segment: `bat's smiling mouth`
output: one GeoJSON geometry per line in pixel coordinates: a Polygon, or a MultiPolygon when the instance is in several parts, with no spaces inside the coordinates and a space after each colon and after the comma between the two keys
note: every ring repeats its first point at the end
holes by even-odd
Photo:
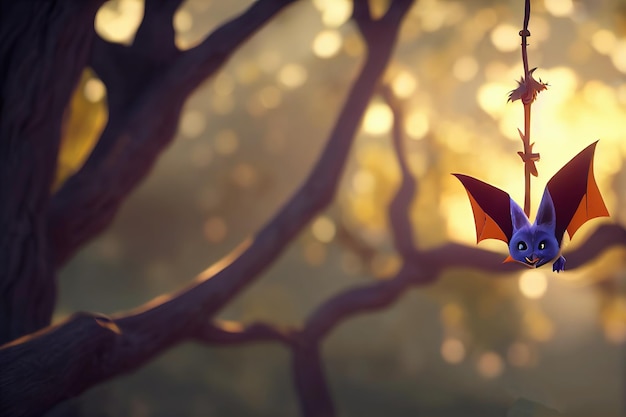
{"type": "Polygon", "coordinates": [[[540,260],[540,258],[538,257],[534,258],[530,258],[526,257],[525,258],[526,263],[530,266],[534,266],[536,267],[540,260]]]}

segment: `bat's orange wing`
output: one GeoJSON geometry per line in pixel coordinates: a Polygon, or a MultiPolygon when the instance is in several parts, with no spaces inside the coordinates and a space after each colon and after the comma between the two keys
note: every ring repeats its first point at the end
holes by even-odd
{"type": "Polygon", "coordinates": [[[491,238],[501,240],[508,244],[512,234],[513,228],[511,219],[510,208],[511,200],[509,194],[495,187],[469,176],[461,174],[452,174],[461,181],[467,192],[473,212],[476,229],[477,243],[483,240],[491,238]]]}
{"type": "Polygon", "coordinates": [[[563,235],[567,231],[570,239],[580,227],[589,220],[598,217],[609,216],[609,214],[596,183],[593,172],[593,159],[597,140],[573,158],[551,178],[546,187],[549,192],[554,204],[557,219],[556,226],[556,237],[560,245],[563,235]]]}

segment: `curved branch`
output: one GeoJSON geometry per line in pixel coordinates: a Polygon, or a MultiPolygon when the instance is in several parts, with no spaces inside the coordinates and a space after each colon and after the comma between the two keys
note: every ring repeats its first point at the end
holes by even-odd
{"type": "MultiPolygon", "coordinates": [[[[391,304],[411,286],[428,284],[434,280],[440,270],[447,268],[471,268],[493,273],[513,273],[522,270],[520,265],[502,262],[502,254],[459,244],[450,243],[435,249],[421,252],[418,259],[404,266],[394,277],[349,289],[331,298],[323,303],[310,315],[302,329],[298,332],[291,329],[289,339],[297,339],[302,343],[319,341],[344,320],[361,312],[381,309],[391,304]],[[418,266],[426,263],[426,258],[434,266],[429,270],[422,269],[418,266]]],[[[608,249],[615,247],[626,248],[626,229],[619,225],[602,225],[581,246],[568,254],[568,270],[575,269],[587,264],[608,249]]],[[[256,324],[263,327],[265,333],[285,334],[268,324],[256,324]]],[[[238,336],[233,335],[223,338],[229,341],[233,340],[238,336]]],[[[242,341],[252,341],[253,337],[241,337],[242,341]]],[[[217,338],[207,341],[213,343],[222,343],[217,338]]],[[[273,339],[283,340],[282,336],[273,339]]]]}
{"type": "Polygon", "coordinates": [[[193,337],[196,341],[207,344],[227,345],[242,344],[272,341],[290,345],[294,340],[294,329],[280,329],[276,326],[270,325],[266,323],[258,322],[245,326],[237,322],[220,320],[215,321],[207,320],[204,326],[199,326],[193,337]]]}
{"type": "Polygon", "coordinates": [[[394,120],[392,127],[392,141],[394,150],[401,174],[401,181],[397,192],[390,204],[389,209],[389,217],[394,241],[396,249],[405,260],[415,256],[417,251],[413,235],[413,227],[410,220],[410,206],[416,194],[418,186],[417,180],[411,172],[409,168],[405,153],[404,114],[400,104],[394,96],[390,86],[383,86],[381,89],[381,94],[389,106],[392,112],[394,120]]]}

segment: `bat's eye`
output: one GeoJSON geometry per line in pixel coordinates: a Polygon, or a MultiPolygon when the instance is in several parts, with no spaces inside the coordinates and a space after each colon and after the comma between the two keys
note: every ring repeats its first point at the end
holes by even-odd
{"type": "Polygon", "coordinates": [[[540,250],[544,250],[546,247],[546,243],[545,241],[541,241],[538,246],[539,251],[540,250]]]}
{"type": "Polygon", "coordinates": [[[523,251],[527,249],[527,245],[524,241],[520,241],[519,243],[518,241],[517,248],[518,250],[523,251]]]}

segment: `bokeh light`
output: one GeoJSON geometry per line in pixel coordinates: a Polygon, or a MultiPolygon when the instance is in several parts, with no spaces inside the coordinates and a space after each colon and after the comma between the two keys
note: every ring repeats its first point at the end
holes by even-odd
{"type": "Polygon", "coordinates": [[[98,34],[103,38],[111,42],[129,44],[132,40],[142,20],[144,5],[142,0],[119,0],[115,2],[107,2],[99,10],[96,15],[95,24],[95,28],[98,34]]]}
{"type": "Polygon", "coordinates": [[[490,38],[494,46],[501,52],[510,52],[519,50],[520,38],[518,34],[520,28],[507,23],[501,23],[492,30],[491,33],[490,38]]]}
{"type": "Polygon", "coordinates": [[[176,32],[186,32],[192,29],[193,23],[193,17],[189,10],[182,8],[175,13],[174,18],[173,24],[176,32]]]}
{"type": "Polygon", "coordinates": [[[365,132],[374,135],[380,135],[388,133],[392,127],[393,119],[393,115],[387,104],[379,101],[370,104],[364,116],[362,127],[365,132]]]}
{"type": "Polygon", "coordinates": [[[591,39],[591,43],[594,49],[599,53],[605,55],[609,55],[616,45],[617,40],[614,33],[606,29],[598,29],[593,35],[591,39]]]}
{"type": "Polygon", "coordinates": [[[86,99],[93,103],[96,103],[100,101],[105,97],[106,93],[106,88],[102,82],[97,78],[89,78],[86,82],[84,86],[84,94],[86,99]]]}
{"type": "Polygon", "coordinates": [[[242,188],[249,188],[255,185],[257,181],[257,173],[255,169],[251,164],[247,163],[239,162],[234,168],[231,176],[234,183],[238,186],[242,188]]]}
{"type": "Polygon", "coordinates": [[[460,340],[452,338],[446,338],[442,343],[440,352],[443,359],[447,362],[451,364],[456,364],[461,363],[464,359],[466,354],[464,345],[460,340]]]}
{"type": "Polygon", "coordinates": [[[283,66],[279,72],[277,77],[281,84],[290,89],[293,89],[302,86],[306,81],[308,76],[306,68],[298,64],[292,63],[283,66]]]}
{"type": "Polygon", "coordinates": [[[228,233],[228,227],[226,223],[222,217],[216,216],[208,218],[204,225],[204,235],[209,242],[214,243],[218,243],[224,240],[228,233]]]}
{"type": "Polygon", "coordinates": [[[422,139],[429,131],[430,127],[430,123],[428,118],[426,114],[422,111],[416,109],[410,112],[407,117],[405,121],[405,127],[406,131],[410,138],[415,140],[422,139]]]}
{"type": "Polygon", "coordinates": [[[547,288],[547,280],[544,272],[532,269],[522,273],[519,278],[518,284],[521,293],[526,297],[532,299],[539,299],[545,295],[547,288]]]}
{"type": "Polygon", "coordinates": [[[395,96],[401,98],[409,98],[415,92],[417,85],[417,81],[414,75],[407,71],[403,70],[398,73],[393,79],[391,83],[391,86],[395,96]]]}
{"type": "Polygon", "coordinates": [[[320,216],[313,222],[311,226],[311,230],[316,239],[323,243],[329,243],[335,238],[336,228],[334,222],[330,218],[326,216],[320,216]]]}
{"type": "Polygon", "coordinates": [[[187,138],[193,139],[198,137],[205,131],[206,127],[206,123],[204,115],[200,111],[196,110],[188,110],[182,114],[179,126],[180,132],[187,138]]]}
{"type": "Polygon", "coordinates": [[[342,37],[339,31],[331,29],[323,31],[316,35],[312,45],[313,51],[319,58],[330,58],[336,55],[340,51],[342,44],[342,37]]]}
{"type": "Polygon", "coordinates": [[[500,355],[492,351],[488,351],[480,355],[477,362],[476,367],[477,370],[481,376],[487,379],[492,379],[496,378],[500,376],[504,370],[504,363],[500,355]]]}
{"type": "Polygon", "coordinates": [[[557,17],[564,17],[568,16],[572,14],[574,10],[574,5],[572,0],[544,0],[544,4],[547,11],[553,15],[557,17]]]}
{"type": "Polygon", "coordinates": [[[326,26],[334,28],[342,25],[350,18],[352,11],[352,2],[348,0],[314,0],[313,3],[317,9],[321,12],[323,22],[326,26]]]}

